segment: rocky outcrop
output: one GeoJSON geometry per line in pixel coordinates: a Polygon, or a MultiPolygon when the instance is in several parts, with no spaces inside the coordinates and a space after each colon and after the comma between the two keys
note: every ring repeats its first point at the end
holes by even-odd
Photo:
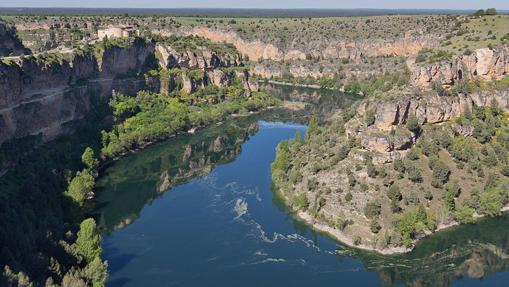
{"type": "Polygon", "coordinates": [[[0,56],[16,56],[20,55],[29,54],[30,50],[24,47],[21,41],[16,36],[15,28],[9,26],[5,24],[0,22],[0,56]]]}
{"type": "Polygon", "coordinates": [[[357,60],[363,57],[394,56],[405,56],[414,55],[424,48],[431,48],[436,47],[439,43],[439,39],[435,37],[423,35],[419,36],[413,36],[405,35],[405,37],[392,39],[374,39],[349,42],[339,40],[323,43],[318,47],[309,48],[309,50],[300,50],[291,48],[285,49],[281,48],[269,43],[266,43],[261,40],[247,41],[243,39],[235,32],[205,27],[196,27],[189,34],[207,38],[216,42],[226,42],[232,44],[244,55],[253,61],[264,59],[268,59],[276,61],[303,60],[307,58],[322,59],[337,59],[344,58],[357,60]]]}
{"type": "MultiPolygon", "coordinates": [[[[486,92],[446,97],[440,96],[436,94],[418,97],[408,96],[390,101],[374,99],[364,101],[357,109],[358,116],[345,124],[346,131],[349,136],[358,138],[362,149],[373,154],[373,160],[378,163],[390,162],[401,155],[395,155],[411,148],[416,141],[417,136],[404,127],[407,123],[410,117],[416,117],[418,125],[431,124],[437,124],[453,120],[464,114],[466,110],[471,111],[474,106],[483,107],[496,105],[503,111],[509,111],[509,88],[494,92],[486,92]],[[361,120],[368,113],[374,114],[374,123],[368,126],[361,120]]],[[[451,128],[456,135],[468,136],[473,134],[473,127],[453,124],[451,128]]]]}
{"type": "Polygon", "coordinates": [[[422,87],[430,87],[433,82],[438,82],[447,88],[462,80],[469,80],[477,78],[484,80],[488,80],[499,79],[505,76],[509,73],[509,49],[506,45],[496,48],[484,48],[475,50],[472,54],[455,56],[450,60],[439,62],[434,64],[426,65],[415,64],[411,66],[411,85],[422,87]]]}
{"type": "Polygon", "coordinates": [[[228,53],[221,55],[216,51],[214,51],[207,47],[203,46],[199,46],[194,49],[189,49],[178,51],[169,45],[161,44],[157,44],[155,49],[156,51],[156,55],[162,68],[165,69],[181,68],[196,69],[200,69],[239,66],[242,62],[241,55],[238,53],[228,53]]]}

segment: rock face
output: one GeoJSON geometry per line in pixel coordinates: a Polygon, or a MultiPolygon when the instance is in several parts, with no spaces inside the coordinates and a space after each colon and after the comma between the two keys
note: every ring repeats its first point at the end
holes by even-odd
{"type": "Polygon", "coordinates": [[[505,76],[509,73],[509,49],[506,45],[498,48],[484,48],[476,50],[471,55],[461,55],[454,57],[450,60],[428,65],[422,65],[414,64],[411,68],[411,85],[422,87],[429,87],[433,82],[437,82],[446,87],[454,85],[457,81],[479,78],[485,80],[499,79],[505,76]]]}
{"type": "Polygon", "coordinates": [[[238,53],[228,53],[221,55],[216,51],[211,50],[207,47],[199,46],[194,49],[187,49],[179,52],[170,46],[166,45],[158,44],[156,46],[156,55],[162,68],[166,69],[179,68],[199,69],[238,66],[242,63],[241,55],[238,53]]]}
{"type": "Polygon", "coordinates": [[[142,89],[147,89],[165,94],[177,89],[191,93],[208,85],[214,85],[218,87],[226,87],[239,79],[246,91],[258,90],[258,84],[251,80],[242,65],[240,53],[225,53],[221,54],[206,47],[198,47],[178,52],[171,47],[137,39],[125,47],[111,46],[98,53],[76,53],[70,60],[62,59],[49,60],[42,57],[31,56],[15,59],[13,63],[0,62],[0,144],[7,140],[41,134],[43,140],[49,140],[72,129],[72,123],[85,117],[92,107],[93,102],[110,96],[113,90],[127,94],[134,94],[142,89]],[[158,67],[162,69],[161,74],[143,77],[143,73],[158,67]]]}
{"type": "Polygon", "coordinates": [[[430,36],[407,36],[400,38],[388,40],[384,39],[365,40],[352,42],[338,41],[331,42],[324,45],[323,49],[312,49],[308,51],[304,51],[293,49],[281,49],[274,45],[260,40],[252,41],[246,41],[233,31],[227,31],[205,27],[198,27],[192,30],[190,34],[207,38],[216,42],[226,42],[234,45],[241,53],[249,58],[249,60],[256,61],[262,59],[268,59],[276,61],[304,60],[308,57],[319,59],[334,59],[345,58],[357,60],[363,57],[394,56],[407,56],[417,54],[422,48],[432,48],[437,46],[439,42],[438,38],[430,36]]]}
{"type": "Polygon", "coordinates": [[[14,56],[28,54],[30,53],[30,50],[25,48],[21,42],[16,36],[15,29],[5,24],[0,22],[0,56],[14,56]]]}
{"type": "Polygon", "coordinates": [[[0,143],[13,138],[18,138],[30,135],[42,134],[43,140],[50,140],[58,135],[72,130],[72,122],[84,118],[91,108],[94,101],[110,96],[113,89],[123,93],[132,94],[145,87],[143,78],[133,76],[126,78],[125,75],[130,74],[136,75],[142,72],[148,60],[153,54],[153,45],[149,43],[141,43],[137,42],[126,48],[112,47],[104,51],[99,59],[90,54],[76,55],[70,60],[54,60],[48,61],[35,57],[26,57],[13,64],[0,63],[0,143]]]}
{"type": "MultiPolygon", "coordinates": [[[[392,101],[368,100],[363,102],[357,109],[358,117],[351,120],[345,125],[347,134],[359,139],[362,149],[373,154],[373,161],[379,163],[386,163],[398,158],[416,142],[416,135],[406,129],[405,125],[410,117],[415,117],[420,126],[426,123],[437,124],[453,120],[464,114],[467,109],[471,111],[474,106],[482,107],[496,105],[504,111],[509,111],[509,88],[495,92],[486,92],[446,97],[435,95],[416,97],[409,96],[392,101]],[[369,111],[374,113],[374,123],[368,127],[361,119],[369,111]]],[[[452,128],[455,134],[465,136],[472,135],[474,127],[456,125],[452,124],[452,128]]]]}

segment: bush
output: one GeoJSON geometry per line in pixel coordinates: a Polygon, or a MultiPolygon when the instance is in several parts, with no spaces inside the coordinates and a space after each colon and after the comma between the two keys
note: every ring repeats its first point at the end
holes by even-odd
{"type": "Polygon", "coordinates": [[[420,159],[419,158],[419,156],[420,152],[418,148],[414,147],[410,149],[405,157],[412,161],[420,159]]]}
{"type": "Polygon", "coordinates": [[[379,232],[382,228],[379,222],[375,220],[373,220],[370,225],[370,229],[372,233],[376,234],[379,233],[379,232]]]}
{"type": "Polygon", "coordinates": [[[490,188],[480,194],[479,201],[479,207],[478,211],[481,213],[492,217],[501,215],[501,208],[503,207],[501,191],[497,188],[490,188]]]}
{"type": "Polygon", "coordinates": [[[433,172],[433,180],[435,180],[435,184],[439,184],[439,186],[447,182],[449,178],[450,172],[450,170],[445,163],[444,163],[437,157],[431,157],[429,161],[429,165],[431,169],[433,172]]]}
{"type": "Polygon", "coordinates": [[[402,199],[402,195],[400,190],[398,186],[394,184],[388,189],[387,195],[388,197],[391,201],[399,201],[402,199]]]}
{"type": "Polygon", "coordinates": [[[415,183],[423,181],[422,180],[422,175],[419,169],[414,165],[410,165],[407,169],[408,177],[408,179],[415,183]]]}
{"type": "Polygon", "coordinates": [[[415,115],[410,115],[408,118],[406,125],[407,129],[415,133],[419,133],[420,129],[420,126],[418,120],[415,115]]]}
{"type": "Polygon", "coordinates": [[[364,212],[365,216],[369,219],[372,219],[378,217],[381,213],[381,207],[382,207],[380,202],[376,200],[375,200],[367,203],[364,208],[364,212]]]}
{"type": "Polygon", "coordinates": [[[306,193],[302,193],[295,197],[295,198],[293,202],[293,205],[296,210],[302,210],[306,211],[309,206],[309,203],[306,193]]]}
{"type": "Polygon", "coordinates": [[[374,110],[370,109],[366,112],[364,119],[366,125],[369,126],[373,125],[375,122],[375,114],[374,110]]]}
{"type": "Polygon", "coordinates": [[[457,221],[463,224],[468,223],[475,223],[476,221],[477,220],[473,217],[474,211],[474,210],[468,206],[463,204],[459,204],[456,208],[454,215],[457,221]]]}

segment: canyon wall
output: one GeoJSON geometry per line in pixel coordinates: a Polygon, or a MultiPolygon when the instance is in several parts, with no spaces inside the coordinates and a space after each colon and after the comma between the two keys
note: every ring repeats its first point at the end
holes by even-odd
{"type": "Polygon", "coordinates": [[[74,121],[84,118],[93,107],[93,103],[110,96],[113,90],[131,94],[135,93],[145,86],[143,79],[138,77],[124,78],[123,75],[141,73],[153,50],[153,44],[137,42],[126,48],[112,47],[105,50],[99,58],[91,54],[77,54],[68,60],[46,60],[42,58],[32,56],[20,58],[15,62],[0,62],[0,143],[13,138],[18,138],[30,135],[42,134],[43,140],[50,140],[58,135],[72,130],[74,121]]]}
{"type": "Polygon", "coordinates": [[[509,49],[506,45],[496,48],[486,48],[478,49],[467,55],[462,55],[456,56],[451,59],[431,64],[415,64],[411,65],[411,84],[415,86],[424,87],[430,87],[432,83],[436,82],[446,87],[453,86],[457,81],[479,78],[483,80],[488,80],[499,79],[505,76],[509,73],[509,49]]]}
{"type": "Polygon", "coordinates": [[[320,47],[314,47],[310,46],[308,50],[290,49],[282,49],[270,43],[266,43],[262,40],[248,41],[244,40],[236,32],[204,27],[195,27],[189,34],[207,38],[215,42],[224,42],[232,44],[237,48],[242,55],[246,56],[252,61],[267,59],[276,61],[303,60],[307,58],[322,59],[336,59],[345,58],[355,60],[365,57],[394,56],[405,56],[414,55],[424,48],[433,48],[439,45],[439,40],[437,37],[424,35],[418,36],[413,36],[405,35],[405,37],[390,39],[367,39],[356,41],[350,41],[332,40],[327,42],[316,44],[320,47]]]}
{"type": "Polygon", "coordinates": [[[126,46],[109,46],[97,52],[83,52],[75,51],[72,56],[49,57],[45,55],[20,57],[0,62],[0,143],[15,138],[20,138],[30,135],[42,135],[42,141],[50,140],[61,134],[72,131],[80,120],[84,118],[97,102],[111,96],[113,90],[127,94],[133,94],[143,89],[166,93],[177,88],[185,90],[190,93],[210,84],[223,87],[228,86],[236,77],[240,77],[248,91],[257,89],[256,83],[249,80],[247,71],[234,69],[242,64],[240,55],[222,55],[200,47],[199,51],[176,51],[170,47],[139,39],[126,46]],[[162,76],[152,77],[142,76],[150,69],[159,69],[166,70],[176,68],[183,69],[178,78],[172,78],[171,73],[164,74],[167,78],[161,82],[162,76]]]}

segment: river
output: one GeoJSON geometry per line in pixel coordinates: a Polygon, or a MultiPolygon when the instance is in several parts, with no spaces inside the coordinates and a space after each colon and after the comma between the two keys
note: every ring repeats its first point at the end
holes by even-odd
{"type": "Polygon", "coordinates": [[[155,145],[119,161],[107,169],[98,184],[98,221],[104,232],[104,258],[108,260],[110,276],[107,286],[395,286],[505,286],[509,280],[509,216],[481,221],[477,224],[453,228],[439,233],[419,243],[415,250],[407,255],[384,256],[349,248],[311,229],[292,217],[271,190],[270,163],[274,160],[276,146],[282,140],[292,138],[297,131],[305,133],[304,115],[312,112],[331,113],[337,108],[348,107],[356,98],[330,91],[272,87],[274,93],[283,98],[296,98],[311,103],[303,114],[272,111],[248,117],[236,118],[200,131],[155,145]]]}

